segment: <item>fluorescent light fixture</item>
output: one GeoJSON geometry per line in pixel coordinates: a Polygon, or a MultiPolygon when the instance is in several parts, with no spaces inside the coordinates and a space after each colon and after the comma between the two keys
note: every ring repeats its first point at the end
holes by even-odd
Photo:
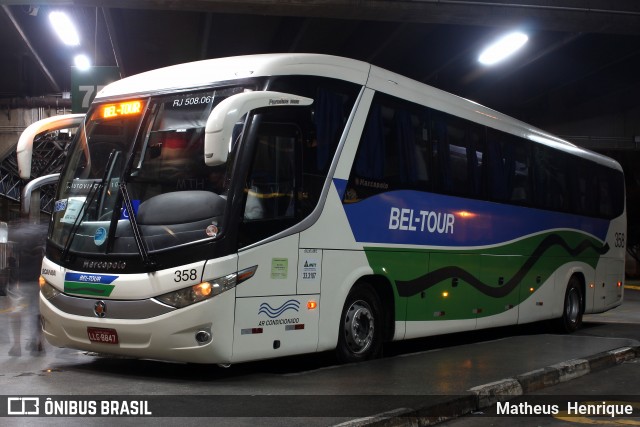
{"type": "Polygon", "coordinates": [[[74,63],[77,68],[82,71],[84,71],[88,70],[91,66],[90,60],[87,56],[83,54],[79,54],[74,57],[74,63]]]}
{"type": "Polygon", "coordinates": [[[74,25],[68,16],[64,12],[54,11],[49,14],[49,19],[56,33],[60,38],[64,44],[72,46],[78,46],[80,43],[79,35],[74,25]]]}
{"type": "Polygon", "coordinates": [[[493,65],[503,60],[517,51],[528,41],[528,37],[526,34],[519,32],[513,32],[501,38],[482,51],[478,59],[481,64],[488,65],[493,65]]]}

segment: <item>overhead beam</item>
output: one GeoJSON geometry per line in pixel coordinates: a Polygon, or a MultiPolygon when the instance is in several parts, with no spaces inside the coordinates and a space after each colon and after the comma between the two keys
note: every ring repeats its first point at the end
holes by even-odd
{"type": "MultiPolygon", "coordinates": [[[[534,24],[538,29],[551,31],[640,34],[640,2],[633,0],[589,0],[556,0],[552,2],[545,0],[494,0],[490,1],[474,0],[135,0],[110,0],[109,8],[181,10],[204,11],[218,13],[253,14],[280,16],[319,17],[326,18],[442,24],[451,24],[508,27],[520,24],[534,24]]],[[[46,4],[64,6],[84,6],[101,7],[105,0],[48,0],[46,4]]],[[[24,5],[32,4],[33,0],[8,0],[7,4],[24,5]]]]}
{"type": "Polygon", "coordinates": [[[117,66],[120,74],[120,78],[123,78],[127,76],[121,51],[119,45],[117,34],[113,21],[110,8],[102,7],[102,10],[111,44],[114,57],[117,66]]]}
{"type": "Polygon", "coordinates": [[[61,90],[53,75],[35,49],[29,40],[18,22],[8,6],[2,4],[2,9],[14,27],[14,28],[20,36],[23,42],[45,76],[51,87],[54,92],[61,92],[61,90]]]}

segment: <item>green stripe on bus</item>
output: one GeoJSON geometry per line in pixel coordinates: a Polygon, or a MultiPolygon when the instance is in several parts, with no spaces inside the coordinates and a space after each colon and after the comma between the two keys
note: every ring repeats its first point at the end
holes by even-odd
{"type": "Polygon", "coordinates": [[[443,320],[480,318],[502,313],[515,307],[535,294],[539,287],[547,281],[558,268],[569,262],[580,261],[595,269],[600,257],[610,249],[607,245],[589,235],[569,230],[563,230],[527,237],[518,241],[491,248],[439,250],[372,247],[365,248],[368,261],[375,274],[385,275],[394,286],[396,320],[443,320]],[[435,317],[434,313],[446,313],[435,317]]]}
{"type": "Polygon", "coordinates": [[[64,292],[69,293],[93,296],[100,297],[109,297],[116,285],[100,284],[89,283],[81,282],[74,282],[64,281],[64,292]]]}

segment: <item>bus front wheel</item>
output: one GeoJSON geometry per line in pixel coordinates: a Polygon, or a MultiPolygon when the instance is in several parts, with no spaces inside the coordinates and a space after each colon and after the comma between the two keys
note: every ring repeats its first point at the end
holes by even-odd
{"type": "Polygon", "coordinates": [[[380,356],[382,345],[382,316],[380,300],[376,292],[369,286],[361,284],[353,288],[347,298],[341,315],[338,345],[336,351],[339,361],[346,363],[363,361],[380,356]]]}
{"type": "Polygon", "coordinates": [[[571,333],[579,329],[582,323],[583,311],[584,304],[583,303],[584,296],[580,282],[577,277],[573,276],[568,283],[564,299],[563,312],[558,325],[561,332],[567,333],[571,333]]]}

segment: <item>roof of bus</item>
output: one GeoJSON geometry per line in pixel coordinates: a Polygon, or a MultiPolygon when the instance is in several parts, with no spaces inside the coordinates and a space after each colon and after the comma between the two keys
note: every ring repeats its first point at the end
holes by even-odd
{"type": "Polygon", "coordinates": [[[202,87],[218,82],[235,80],[243,78],[277,75],[316,75],[337,78],[361,84],[365,84],[371,65],[360,61],[335,56],[315,54],[290,54],[268,54],[240,56],[205,60],[175,65],[146,72],[122,79],[107,86],[98,93],[96,98],[119,96],[202,87]]]}
{"type": "Polygon", "coordinates": [[[613,168],[622,170],[619,164],[612,159],[579,147],[571,143],[511,117],[476,103],[362,61],[322,54],[303,54],[285,53],[241,56],[206,60],[175,65],[146,72],[122,79],[108,85],[97,94],[96,101],[117,98],[205,87],[217,82],[230,81],[245,78],[278,75],[315,75],[341,79],[362,85],[452,114],[507,132],[584,157],[613,168]]]}

